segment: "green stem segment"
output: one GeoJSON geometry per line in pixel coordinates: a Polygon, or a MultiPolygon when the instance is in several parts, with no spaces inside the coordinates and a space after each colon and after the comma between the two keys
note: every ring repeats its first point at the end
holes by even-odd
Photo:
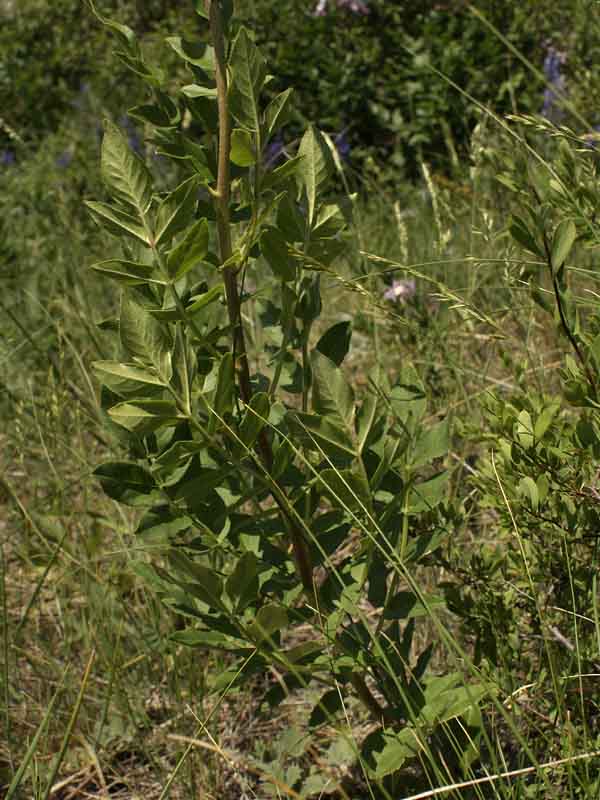
{"type": "Polygon", "coordinates": [[[251,399],[251,388],[247,354],[241,316],[241,307],[236,274],[236,264],[230,264],[233,252],[232,245],[229,208],[230,200],[230,167],[231,125],[228,104],[228,84],[224,37],[219,0],[206,0],[206,9],[208,14],[211,36],[215,53],[215,76],[217,91],[219,133],[218,138],[217,182],[216,189],[213,193],[216,213],[220,258],[222,264],[228,264],[224,269],[224,281],[229,319],[233,329],[234,358],[238,359],[240,395],[246,405],[251,399]]]}

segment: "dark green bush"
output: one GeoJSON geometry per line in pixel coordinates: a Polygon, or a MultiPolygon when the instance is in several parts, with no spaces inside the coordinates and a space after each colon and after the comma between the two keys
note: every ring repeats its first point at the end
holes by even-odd
{"type": "MultiPolygon", "coordinates": [[[[372,172],[398,175],[401,170],[413,178],[418,172],[421,158],[444,170],[456,167],[468,148],[470,133],[475,123],[475,106],[437,72],[441,73],[462,90],[501,114],[513,111],[536,112],[542,107],[543,77],[537,76],[466,3],[407,2],[399,3],[371,0],[368,15],[353,14],[330,1],[327,15],[314,17],[314,0],[254,1],[244,11],[276,75],[270,87],[273,93],[290,84],[296,89],[302,121],[316,119],[322,128],[336,133],[345,132],[352,147],[352,161],[356,167],[370,167],[372,172]]],[[[540,69],[550,39],[570,54],[568,64],[575,65],[580,53],[591,53],[589,26],[574,2],[562,3],[499,4],[489,0],[476,4],[487,20],[519,53],[540,69]]]]}

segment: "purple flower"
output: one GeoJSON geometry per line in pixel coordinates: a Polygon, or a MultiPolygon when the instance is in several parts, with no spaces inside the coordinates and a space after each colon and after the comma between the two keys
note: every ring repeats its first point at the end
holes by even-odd
{"type": "Polygon", "coordinates": [[[57,158],[55,164],[61,169],[65,169],[71,164],[73,157],[73,153],[67,150],[60,154],[57,158]]]}
{"type": "Polygon", "coordinates": [[[143,146],[142,141],[135,131],[128,136],[128,142],[129,146],[132,150],[138,154],[141,154],[143,151],[143,146]]]}
{"type": "Polygon", "coordinates": [[[277,137],[269,143],[265,149],[263,155],[263,161],[265,169],[268,170],[274,168],[285,155],[285,147],[282,137],[277,137]]]}
{"type": "Polygon", "coordinates": [[[543,105],[541,113],[545,118],[553,122],[559,122],[563,116],[563,112],[556,100],[559,100],[565,89],[565,79],[561,72],[561,67],[566,61],[566,53],[556,50],[553,46],[549,46],[547,50],[547,54],[544,60],[543,69],[546,79],[549,85],[545,88],[543,98],[543,105]]]}
{"type": "Polygon", "coordinates": [[[345,130],[340,133],[334,138],[334,142],[339,155],[342,160],[346,160],[349,156],[351,149],[351,147],[346,135],[346,131],[345,130]]]}
{"type": "Polygon", "coordinates": [[[415,296],[416,292],[416,283],[415,279],[404,279],[398,280],[394,279],[391,287],[386,290],[383,295],[384,299],[394,301],[399,301],[403,303],[415,296]]]}
{"type": "Polygon", "coordinates": [[[16,161],[15,153],[11,150],[5,149],[7,150],[0,151],[0,165],[8,167],[14,165],[16,161]]]}

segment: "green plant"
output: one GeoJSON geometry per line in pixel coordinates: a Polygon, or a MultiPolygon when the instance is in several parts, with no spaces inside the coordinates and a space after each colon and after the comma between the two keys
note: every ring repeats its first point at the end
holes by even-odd
{"type": "MultiPolygon", "coordinates": [[[[476,507],[478,539],[489,540],[467,559],[456,558],[459,580],[445,584],[447,604],[463,619],[465,635],[473,639],[475,660],[496,677],[506,693],[519,705],[520,727],[541,761],[549,753],[597,752],[599,740],[597,729],[598,710],[591,683],[600,655],[597,601],[598,538],[598,459],[600,452],[598,407],[599,321],[593,254],[598,245],[597,200],[598,155],[571,129],[530,117],[517,117],[509,133],[513,146],[495,151],[497,177],[511,194],[513,211],[509,227],[514,246],[511,281],[529,292],[535,314],[558,345],[560,369],[538,389],[526,384],[508,394],[486,397],[484,433],[477,434],[487,451],[474,479],[479,491],[476,507]],[[562,727],[563,735],[556,737],[556,726],[562,727]]],[[[593,797],[598,783],[588,761],[567,768],[559,786],[574,797],[593,797]]]]}
{"type": "Polygon", "coordinates": [[[245,28],[235,29],[230,2],[196,3],[197,14],[208,21],[210,44],[173,37],[168,42],[187,65],[194,79],[172,97],[163,76],[146,63],[131,28],[104,19],[120,39],[122,61],[144,79],[153,96],[130,112],[145,122],[158,152],[181,165],[188,177],[169,193],[156,191],[146,162],[129,148],[123,132],[107,121],[102,146],[102,172],[111,201],[88,201],[88,208],[102,227],[122,240],[123,256],[94,264],[96,272],[121,284],[122,294],[117,318],[119,358],[95,362],[108,423],[129,449],[130,459],[102,464],[95,472],[108,496],[142,511],[137,536],[163,550],[160,558],[138,560],[136,570],[183,621],[170,639],[188,646],[226,651],[231,663],[211,684],[212,691],[235,691],[254,675],[272,672],[279,677],[266,693],[264,703],[276,704],[288,693],[311,686],[321,688],[308,728],[344,721],[349,701],[357,697],[375,725],[367,739],[352,746],[366,774],[379,781],[398,772],[406,760],[424,759],[440,780],[469,769],[476,756],[480,721],[478,702],[488,687],[467,682],[458,669],[439,677],[428,670],[433,651],[427,629],[447,644],[441,598],[422,589],[417,576],[431,568],[456,514],[447,500],[448,472],[443,465],[450,438],[449,419],[426,424],[426,392],[414,368],[406,365],[394,383],[377,367],[360,399],[349,383],[343,364],[351,344],[351,324],[339,321],[317,338],[313,332],[321,311],[321,282],[350,246],[346,234],[348,207],[325,193],[334,162],[330,139],[309,126],[293,155],[275,169],[266,169],[263,151],[290,116],[290,91],[284,91],[263,107],[260,97],[268,76],[265,60],[245,28]]]}

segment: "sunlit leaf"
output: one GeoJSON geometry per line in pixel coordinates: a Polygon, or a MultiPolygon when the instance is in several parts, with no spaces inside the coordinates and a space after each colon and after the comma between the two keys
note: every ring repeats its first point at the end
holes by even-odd
{"type": "Polygon", "coordinates": [[[135,209],[140,219],[148,212],[152,198],[152,182],[149,171],[140,157],[131,150],[126,139],[116,125],[106,120],[101,155],[101,168],[103,177],[106,182],[119,198],[135,209]]]}

